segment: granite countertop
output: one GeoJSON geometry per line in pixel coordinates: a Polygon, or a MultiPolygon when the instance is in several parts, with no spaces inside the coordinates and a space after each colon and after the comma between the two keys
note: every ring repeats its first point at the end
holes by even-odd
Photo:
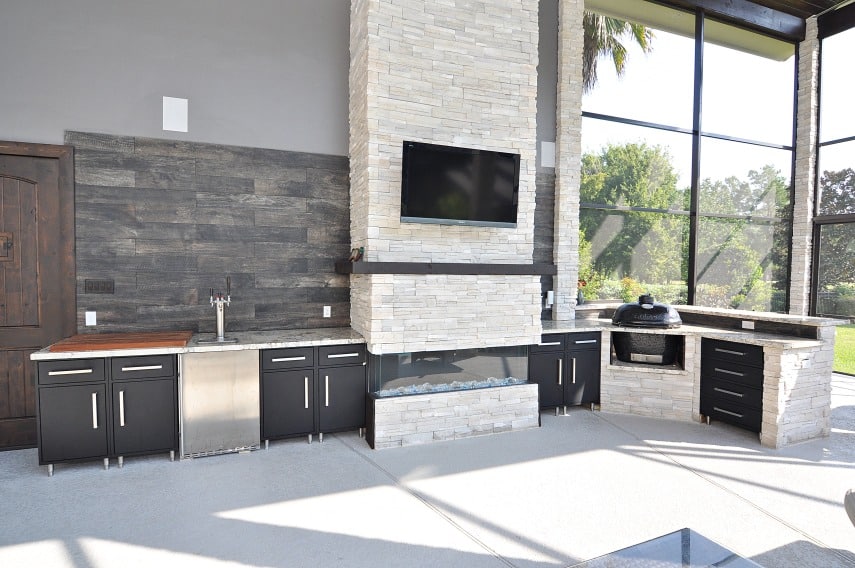
{"type": "Polygon", "coordinates": [[[681,335],[699,335],[705,338],[726,340],[763,346],[772,346],[786,349],[818,347],[824,343],[820,340],[744,330],[685,324],[677,328],[664,329],[660,328],[643,328],[615,326],[610,319],[579,319],[581,320],[543,321],[543,333],[565,333],[595,331],[624,332],[652,334],[681,335]]]}
{"type": "Polygon", "coordinates": [[[138,356],[162,354],[176,354],[281,348],[349,344],[365,344],[364,338],[350,328],[319,328],[270,331],[254,331],[226,333],[226,337],[238,339],[236,343],[211,343],[199,344],[200,340],[210,339],[216,335],[212,333],[195,333],[185,347],[170,347],[90,350],[66,352],[51,352],[47,347],[32,354],[30,358],[36,361],[124,356],[138,356]]]}

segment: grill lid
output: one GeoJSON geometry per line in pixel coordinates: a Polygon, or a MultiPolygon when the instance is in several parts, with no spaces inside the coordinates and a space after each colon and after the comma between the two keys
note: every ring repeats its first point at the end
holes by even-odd
{"type": "Polygon", "coordinates": [[[636,327],[676,328],[680,326],[682,322],[678,312],[670,305],[655,302],[653,295],[646,294],[639,296],[638,303],[626,303],[619,306],[615,311],[612,318],[612,323],[619,326],[636,327]]]}

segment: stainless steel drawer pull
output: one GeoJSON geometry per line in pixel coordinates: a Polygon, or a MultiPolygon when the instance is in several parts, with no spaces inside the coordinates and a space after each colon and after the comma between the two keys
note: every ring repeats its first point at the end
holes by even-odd
{"type": "Polygon", "coordinates": [[[92,409],[92,425],[93,429],[98,429],[97,403],[97,393],[93,392],[91,395],[92,409]]]}
{"type": "Polygon", "coordinates": [[[119,406],[120,424],[121,428],[125,426],[125,421],[124,398],[124,392],[122,389],[119,393],[119,406]]]}
{"type": "Polygon", "coordinates": [[[572,384],[576,384],[576,358],[572,358],[572,384]]]}
{"type": "Polygon", "coordinates": [[[575,344],[591,344],[596,343],[599,341],[596,339],[590,339],[588,340],[577,340],[576,339],[575,344]]]}
{"type": "Polygon", "coordinates": [[[325,374],[325,406],[328,407],[329,405],[329,376],[325,374]]]}
{"type": "Polygon", "coordinates": [[[745,373],[733,371],[728,370],[719,368],[714,368],[714,371],[717,372],[741,377],[745,376],[745,373]]]}
{"type": "Polygon", "coordinates": [[[558,364],[558,385],[562,385],[563,366],[563,362],[562,358],[557,360],[558,364]]]}
{"type": "Polygon", "coordinates": [[[745,396],[743,395],[745,394],[732,391],[726,389],[722,389],[718,387],[714,387],[714,391],[734,396],[741,398],[745,396]]]}
{"type": "Polygon", "coordinates": [[[737,351],[719,348],[715,348],[716,353],[717,352],[724,353],[741,356],[743,356],[747,353],[737,351]]]}
{"type": "Polygon", "coordinates": [[[273,363],[283,362],[300,361],[306,360],[306,356],[297,356],[293,357],[272,358],[271,361],[273,363]]]}
{"type": "Polygon", "coordinates": [[[360,353],[358,352],[351,352],[353,353],[331,354],[327,356],[329,359],[344,358],[355,357],[359,357],[360,353]]]}
{"type": "Polygon", "coordinates": [[[561,345],[561,342],[559,341],[555,341],[557,342],[543,342],[538,344],[538,346],[554,346],[561,345]]]}
{"type": "Polygon", "coordinates": [[[305,376],[304,381],[304,406],[307,410],[309,407],[309,378],[305,376]]]}
{"type": "Polygon", "coordinates": [[[87,369],[66,370],[58,371],[49,371],[48,374],[50,376],[75,375],[82,374],[93,374],[93,369],[89,368],[87,369]]]}
{"type": "Polygon", "coordinates": [[[159,370],[163,369],[163,365],[162,364],[158,365],[137,366],[125,367],[121,368],[122,372],[136,371],[159,370]]]}
{"type": "Polygon", "coordinates": [[[741,418],[744,416],[741,414],[737,413],[719,408],[714,406],[714,410],[719,412],[739,418],[741,418]]]}

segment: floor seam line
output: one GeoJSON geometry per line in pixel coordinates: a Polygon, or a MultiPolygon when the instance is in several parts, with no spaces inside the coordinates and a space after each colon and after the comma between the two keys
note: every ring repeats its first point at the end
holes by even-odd
{"type": "Polygon", "coordinates": [[[655,446],[636,436],[631,432],[603,417],[599,418],[643,444],[664,458],[690,473],[747,504],[764,515],[786,527],[801,535],[811,542],[831,552],[845,561],[850,561],[844,555],[837,551],[837,549],[810,535],[745,497],[731,489],[724,486],[700,472],[670,456],[655,446]]]}
{"type": "Polygon", "coordinates": [[[382,473],[393,482],[394,486],[408,494],[420,502],[429,509],[439,516],[458,531],[510,568],[519,568],[518,565],[512,562],[467,530],[461,526],[427,498],[419,492],[404,485],[396,476],[376,462],[372,460],[364,453],[359,451],[353,446],[340,437],[336,436],[337,441],[338,440],[361,458],[367,463],[382,473]]]}

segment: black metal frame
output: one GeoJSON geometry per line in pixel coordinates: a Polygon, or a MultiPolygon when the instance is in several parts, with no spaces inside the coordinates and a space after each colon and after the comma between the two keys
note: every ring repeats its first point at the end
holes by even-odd
{"type": "MultiPolygon", "coordinates": [[[[580,209],[595,209],[646,212],[689,216],[689,257],[687,261],[687,303],[692,306],[695,302],[695,292],[697,284],[697,268],[696,263],[699,225],[701,218],[724,219],[738,219],[772,225],[789,222],[787,277],[785,292],[785,304],[788,311],[790,306],[790,290],[792,263],[793,209],[795,194],[795,154],[798,107],[798,72],[799,56],[797,47],[794,43],[793,124],[791,145],[775,144],[702,131],[702,97],[704,41],[704,23],[709,16],[702,3],[694,2],[695,34],[693,126],[691,130],[683,128],[598,113],[582,111],[582,117],[670,132],[692,135],[692,155],[689,211],[587,203],[580,203],[580,209]],[[701,159],[701,142],[702,138],[708,138],[754,145],[791,152],[790,190],[790,203],[787,217],[782,219],[724,214],[700,214],[699,183],[701,159]]],[[[767,34],[773,38],[793,42],[795,37],[784,34],[767,34]]],[[[657,3],[679,10],[673,2],[652,0],[657,3]]],[[[738,25],[724,18],[709,18],[732,25],[738,25]]],[[[758,33],[757,29],[746,28],[758,33]]]]}

